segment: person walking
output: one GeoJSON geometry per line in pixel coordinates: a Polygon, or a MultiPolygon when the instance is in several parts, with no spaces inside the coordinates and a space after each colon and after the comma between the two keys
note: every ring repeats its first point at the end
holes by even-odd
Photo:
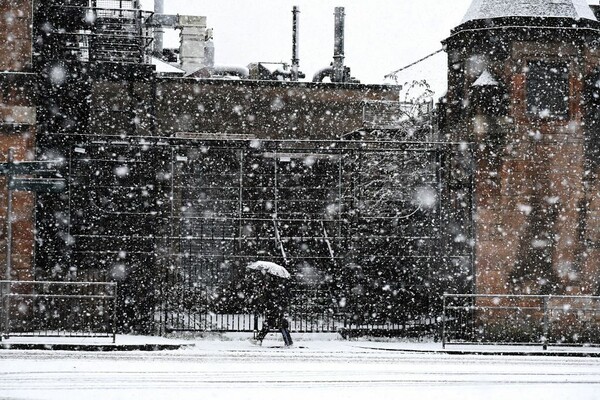
{"type": "Polygon", "coordinates": [[[278,329],[281,333],[286,347],[294,344],[289,331],[289,322],[285,317],[285,312],[289,303],[289,295],[287,286],[283,279],[269,275],[265,275],[262,282],[261,295],[259,298],[258,306],[263,310],[264,319],[262,327],[255,337],[256,342],[262,345],[262,341],[271,330],[278,329]]]}

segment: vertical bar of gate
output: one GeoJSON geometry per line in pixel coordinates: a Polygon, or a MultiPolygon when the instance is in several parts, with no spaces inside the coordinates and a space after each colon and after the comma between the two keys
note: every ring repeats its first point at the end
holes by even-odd
{"type": "Polygon", "coordinates": [[[443,302],[442,317],[442,348],[445,349],[446,347],[446,294],[443,294],[442,298],[443,302]]]}
{"type": "MultiPolygon", "coordinates": [[[[6,295],[5,322],[5,338],[9,339],[10,323],[10,300],[12,267],[12,191],[10,187],[10,183],[11,175],[7,175],[6,179],[7,185],[7,193],[6,236],[6,290],[5,297],[6,295]]],[[[8,149],[7,159],[8,163],[12,163],[14,160],[14,150],[12,147],[8,149]]]]}
{"type": "Polygon", "coordinates": [[[548,304],[549,296],[543,296],[543,335],[542,340],[543,350],[547,350],[548,346],[549,324],[548,308],[548,304]]]}
{"type": "Polygon", "coordinates": [[[258,315],[256,309],[253,316],[253,335],[255,339],[258,332],[258,315]]]}
{"type": "Polygon", "coordinates": [[[112,336],[113,344],[116,343],[117,318],[117,300],[118,286],[115,282],[113,285],[113,307],[112,336]]]}
{"type": "Polygon", "coordinates": [[[0,304],[2,312],[0,314],[0,324],[2,327],[0,334],[0,343],[3,339],[5,331],[4,316],[4,315],[6,311],[5,302],[5,282],[0,282],[0,304]]]}

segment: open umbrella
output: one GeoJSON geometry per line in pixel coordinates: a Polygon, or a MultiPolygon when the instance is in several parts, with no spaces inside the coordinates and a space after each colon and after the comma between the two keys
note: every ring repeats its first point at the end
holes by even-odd
{"type": "Polygon", "coordinates": [[[272,262],[264,261],[257,261],[249,264],[246,268],[253,270],[261,271],[268,274],[286,279],[288,279],[292,276],[290,274],[284,267],[272,262]]]}

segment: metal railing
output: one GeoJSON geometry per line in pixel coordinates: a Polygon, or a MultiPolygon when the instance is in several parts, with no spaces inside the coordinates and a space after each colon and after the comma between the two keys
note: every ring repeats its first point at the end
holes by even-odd
{"type": "MultiPolygon", "coordinates": [[[[344,334],[353,332],[359,335],[380,334],[385,331],[390,335],[412,337],[422,334],[431,334],[436,326],[434,318],[425,316],[400,322],[380,321],[355,321],[351,314],[304,313],[291,312],[287,317],[291,333],[339,333],[344,334]]],[[[179,312],[169,312],[164,317],[159,315],[158,325],[164,326],[164,333],[181,332],[251,332],[259,330],[264,322],[264,315],[251,313],[235,314],[229,314],[209,312],[191,313],[185,311],[179,312]]]]}
{"type": "Polygon", "coordinates": [[[117,284],[108,282],[60,282],[38,281],[0,281],[0,342],[3,337],[7,339],[12,336],[25,337],[111,337],[114,344],[116,335],[117,301],[117,284]]]}
{"type": "Polygon", "coordinates": [[[451,344],[501,344],[524,345],[538,344],[547,349],[548,345],[600,345],[600,297],[592,296],[526,295],[512,295],[444,294],[443,299],[442,342],[444,347],[451,344]]]}
{"type": "Polygon", "coordinates": [[[116,8],[86,7],[61,5],[56,7],[63,11],[77,10],[88,25],[76,30],[56,32],[61,48],[65,60],[88,62],[92,61],[137,64],[150,62],[145,50],[151,43],[153,38],[151,29],[145,26],[145,22],[153,13],[134,8],[126,7],[123,3],[119,8],[118,4],[123,2],[116,2],[116,8]]]}

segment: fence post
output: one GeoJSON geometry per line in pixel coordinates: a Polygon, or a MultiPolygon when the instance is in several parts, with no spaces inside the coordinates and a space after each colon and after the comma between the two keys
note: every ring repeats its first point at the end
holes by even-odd
{"type": "Polygon", "coordinates": [[[112,326],[113,324],[112,330],[113,344],[116,343],[117,320],[117,304],[118,284],[114,282],[113,291],[113,319],[112,326]]]}
{"type": "Polygon", "coordinates": [[[547,350],[548,346],[549,323],[548,308],[548,296],[544,296],[543,299],[543,336],[542,340],[543,350],[547,350]]]}
{"type": "Polygon", "coordinates": [[[253,337],[255,340],[258,333],[258,310],[255,308],[253,319],[253,325],[254,323],[253,332],[253,337]]]}
{"type": "Polygon", "coordinates": [[[3,340],[5,332],[5,318],[4,314],[6,313],[6,301],[4,291],[5,282],[1,281],[0,282],[0,305],[1,309],[0,318],[0,325],[2,328],[0,332],[0,343],[3,340]]]}
{"type": "Polygon", "coordinates": [[[442,346],[444,350],[446,347],[446,328],[445,324],[446,318],[446,294],[443,294],[442,299],[443,299],[442,320],[442,346]]]}
{"type": "Polygon", "coordinates": [[[3,335],[5,339],[9,339],[10,335],[10,300],[11,282],[6,280],[5,285],[5,289],[3,294],[4,298],[4,330],[3,335]]]}
{"type": "MultiPolygon", "coordinates": [[[[4,328],[5,332],[5,338],[8,339],[10,332],[10,302],[12,265],[12,192],[10,188],[10,175],[6,175],[7,199],[6,230],[6,274],[5,278],[7,282],[5,294],[6,299],[5,304],[6,305],[5,312],[5,324],[4,328]]],[[[7,160],[11,164],[14,160],[14,148],[8,148],[7,160]]]]}

